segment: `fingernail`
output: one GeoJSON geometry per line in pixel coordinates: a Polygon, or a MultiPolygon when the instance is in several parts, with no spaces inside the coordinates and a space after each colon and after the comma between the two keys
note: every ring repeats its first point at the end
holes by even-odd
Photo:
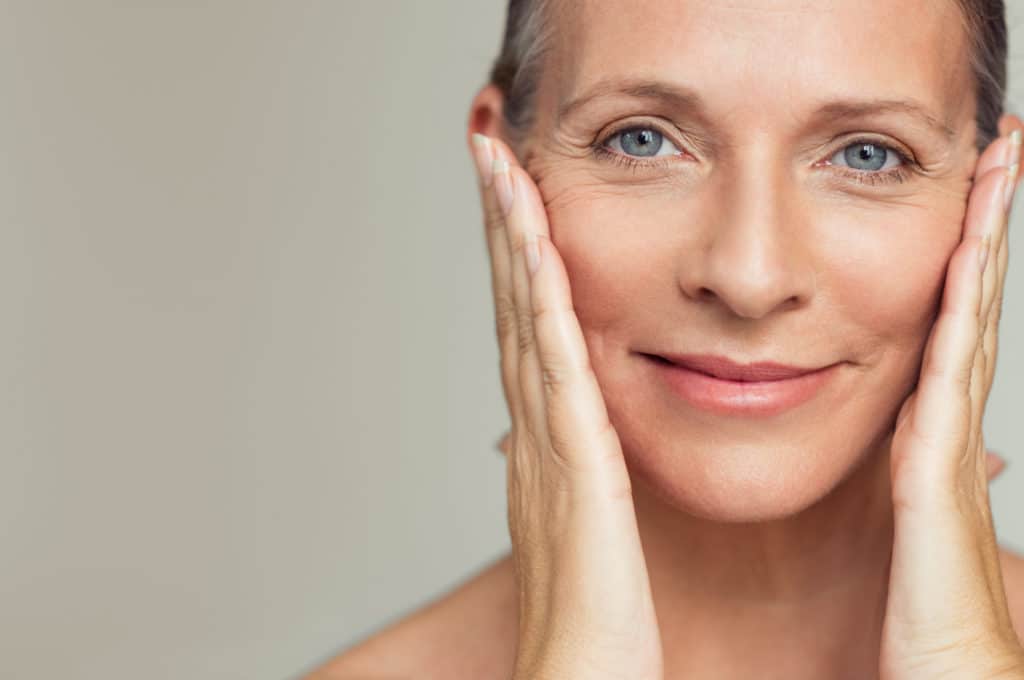
{"type": "Polygon", "coordinates": [[[1006,172],[1008,180],[1004,190],[1004,210],[1008,212],[1014,195],[1017,183],[1017,178],[1019,171],[1019,161],[1010,165],[1006,172]]]}
{"type": "Polygon", "coordinates": [[[979,252],[979,267],[982,273],[984,273],[986,268],[990,246],[990,235],[985,235],[981,244],[979,252]]]}
{"type": "Polygon", "coordinates": [[[1021,158],[1022,140],[1024,140],[1024,131],[1017,127],[1010,135],[1010,157],[1007,165],[1019,162],[1021,158]]]}
{"type": "Polygon", "coordinates": [[[490,138],[478,133],[474,133],[472,137],[474,146],[474,158],[483,187],[490,187],[492,182],[493,150],[490,138]]]}
{"type": "Polygon", "coordinates": [[[493,162],[493,174],[496,191],[500,207],[506,218],[510,213],[514,196],[511,178],[509,162],[503,159],[495,158],[493,162]]]}
{"type": "Polygon", "coordinates": [[[1020,149],[1018,138],[1020,130],[1015,130],[1007,136],[1008,142],[1005,149],[1002,165],[1007,168],[1014,163],[1019,161],[1020,149]]]}

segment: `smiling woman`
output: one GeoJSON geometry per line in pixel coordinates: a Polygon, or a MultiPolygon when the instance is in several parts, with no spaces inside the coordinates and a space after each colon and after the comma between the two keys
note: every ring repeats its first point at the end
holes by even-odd
{"type": "Polygon", "coordinates": [[[513,427],[507,444],[510,555],[440,602],[366,641],[321,670],[321,677],[689,679],[693,678],[1024,679],[1024,566],[996,544],[988,496],[982,418],[995,367],[1000,307],[1008,257],[1005,230],[1020,157],[1022,121],[1003,112],[1007,44],[1002,1],[762,0],[723,3],[712,0],[511,0],[502,54],[471,107],[469,124],[486,217],[503,385],[513,427]]]}

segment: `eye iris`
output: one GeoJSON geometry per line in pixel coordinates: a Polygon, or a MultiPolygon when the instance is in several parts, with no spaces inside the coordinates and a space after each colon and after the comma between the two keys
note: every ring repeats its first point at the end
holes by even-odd
{"type": "Polygon", "coordinates": [[[623,151],[628,154],[638,156],[652,156],[656,155],[662,145],[663,137],[660,133],[655,130],[647,128],[637,128],[626,131],[621,134],[621,146],[623,151]]]}
{"type": "Polygon", "coordinates": [[[853,168],[863,170],[876,170],[880,169],[884,166],[887,159],[887,151],[881,145],[869,144],[853,144],[846,148],[844,156],[847,163],[853,168]]]}

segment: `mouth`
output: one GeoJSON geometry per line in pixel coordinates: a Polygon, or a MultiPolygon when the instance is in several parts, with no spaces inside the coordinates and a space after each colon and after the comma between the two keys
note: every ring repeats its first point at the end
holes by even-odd
{"type": "Polygon", "coordinates": [[[643,354],[671,392],[696,408],[721,415],[767,416],[779,414],[806,402],[816,395],[836,374],[842,362],[816,368],[808,368],[769,362],[738,364],[723,357],[703,355],[664,355],[643,354]]]}
{"type": "Polygon", "coordinates": [[[678,366],[699,373],[724,380],[739,382],[766,382],[790,379],[813,373],[828,368],[828,366],[807,368],[766,361],[743,364],[732,361],[726,357],[707,355],[648,355],[655,360],[678,366]]]}

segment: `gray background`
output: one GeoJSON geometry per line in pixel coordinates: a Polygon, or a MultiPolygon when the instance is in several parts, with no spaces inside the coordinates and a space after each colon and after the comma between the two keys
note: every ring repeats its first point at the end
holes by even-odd
{"type": "MultiPolygon", "coordinates": [[[[504,2],[395,0],[159,2],[29,0],[0,3],[0,632],[0,678],[288,679],[446,591],[507,550],[503,460],[492,446],[507,424],[493,333],[489,275],[472,167],[463,139],[468,105],[498,47],[504,2]]],[[[1002,354],[985,427],[991,446],[1021,461],[1020,401],[1010,391],[1024,371],[1024,284],[1019,263],[1010,269],[1001,339],[1002,354]]],[[[1024,550],[1024,465],[1017,463],[992,488],[1001,542],[1024,550]]],[[[1023,76],[1014,43],[1010,100],[1015,111],[1023,76]]],[[[1015,38],[1024,7],[1010,10],[1015,38]]]]}

